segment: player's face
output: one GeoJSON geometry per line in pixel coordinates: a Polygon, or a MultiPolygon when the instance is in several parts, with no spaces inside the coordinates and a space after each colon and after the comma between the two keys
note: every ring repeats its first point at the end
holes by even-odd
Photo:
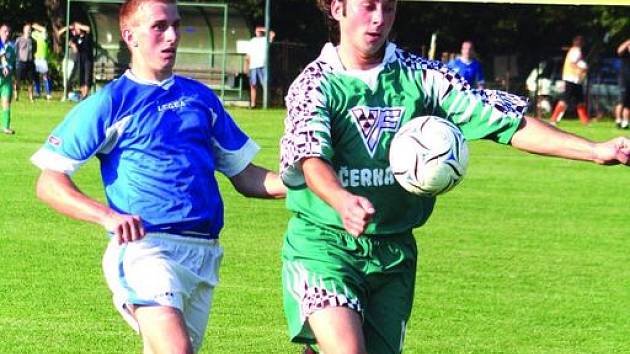
{"type": "Polygon", "coordinates": [[[382,49],[389,35],[395,19],[396,7],[396,0],[342,0],[333,0],[332,12],[335,19],[339,21],[340,33],[340,46],[343,51],[349,51],[355,59],[366,59],[370,61],[378,60],[379,62],[382,57],[382,49]]]}
{"type": "Polygon", "coordinates": [[[472,53],[472,43],[468,42],[464,42],[462,45],[461,49],[461,53],[462,57],[468,58],[471,57],[472,53]]]}
{"type": "Polygon", "coordinates": [[[136,24],[132,26],[130,40],[132,49],[133,61],[133,70],[135,74],[142,73],[145,78],[158,80],[162,80],[171,76],[176,57],[176,52],[180,36],[179,28],[180,20],[176,5],[153,2],[147,2],[140,6],[136,14],[136,24]]]}
{"type": "Polygon", "coordinates": [[[8,40],[10,33],[10,31],[8,27],[3,25],[3,26],[0,27],[0,40],[4,43],[6,43],[8,40]]]}

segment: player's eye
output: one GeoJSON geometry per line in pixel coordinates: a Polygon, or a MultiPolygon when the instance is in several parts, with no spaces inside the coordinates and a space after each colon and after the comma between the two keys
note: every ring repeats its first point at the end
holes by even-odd
{"type": "Polygon", "coordinates": [[[167,30],[168,26],[165,22],[158,22],[152,26],[152,30],[153,29],[157,31],[163,32],[167,30]]]}

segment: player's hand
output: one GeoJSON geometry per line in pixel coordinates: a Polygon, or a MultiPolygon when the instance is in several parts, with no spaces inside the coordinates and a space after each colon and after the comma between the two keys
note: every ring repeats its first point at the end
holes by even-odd
{"type": "Polygon", "coordinates": [[[596,144],[594,149],[595,155],[595,162],[604,165],[612,165],[619,164],[630,165],[630,139],[623,137],[619,137],[608,141],[596,144]]]}
{"type": "Polygon", "coordinates": [[[369,200],[363,197],[350,194],[341,205],[338,211],[341,217],[345,229],[351,234],[356,237],[360,236],[362,234],[375,213],[375,209],[369,200]]]}
{"type": "Polygon", "coordinates": [[[120,214],[111,214],[103,223],[103,225],[106,230],[113,233],[119,245],[124,243],[136,241],[142,239],[145,235],[145,231],[140,217],[136,215],[120,214]]]}

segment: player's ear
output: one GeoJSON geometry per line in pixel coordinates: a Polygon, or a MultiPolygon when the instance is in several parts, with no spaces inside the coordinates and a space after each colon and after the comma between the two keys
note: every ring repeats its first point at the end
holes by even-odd
{"type": "Polygon", "coordinates": [[[331,16],[337,21],[341,21],[340,20],[343,15],[344,3],[344,1],[348,1],[346,0],[332,0],[330,7],[331,16]]]}
{"type": "Polygon", "coordinates": [[[135,40],[133,32],[130,29],[126,28],[128,29],[124,29],[122,33],[122,37],[126,44],[129,46],[137,47],[138,45],[137,40],[135,40]]]}

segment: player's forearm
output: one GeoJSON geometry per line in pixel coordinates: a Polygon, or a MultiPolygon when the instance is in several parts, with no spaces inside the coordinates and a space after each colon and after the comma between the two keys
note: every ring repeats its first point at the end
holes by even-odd
{"type": "Polygon", "coordinates": [[[513,136],[511,142],[512,146],[524,151],[536,154],[558,157],[577,160],[596,161],[595,143],[584,138],[560,130],[550,125],[535,118],[525,116],[523,124],[519,130],[513,136]]]}
{"type": "Polygon", "coordinates": [[[336,210],[338,211],[342,210],[344,201],[351,193],[344,189],[330,164],[319,158],[308,158],[302,161],[302,167],[307,186],[317,195],[336,210]]]}
{"type": "Polygon", "coordinates": [[[231,181],[235,188],[242,194],[248,197],[263,198],[282,198],[286,196],[286,188],[277,174],[264,168],[251,164],[247,168],[237,175],[231,178],[231,181]]]}
{"type": "Polygon", "coordinates": [[[40,199],[61,213],[72,218],[97,224],[104,225],[105,219],[115,213],[112,209],[88,197],[79,190],[69,177],[62,173],[50,171],[43,171],[38,179],[36,188],[38,198],[40,199]]]}

